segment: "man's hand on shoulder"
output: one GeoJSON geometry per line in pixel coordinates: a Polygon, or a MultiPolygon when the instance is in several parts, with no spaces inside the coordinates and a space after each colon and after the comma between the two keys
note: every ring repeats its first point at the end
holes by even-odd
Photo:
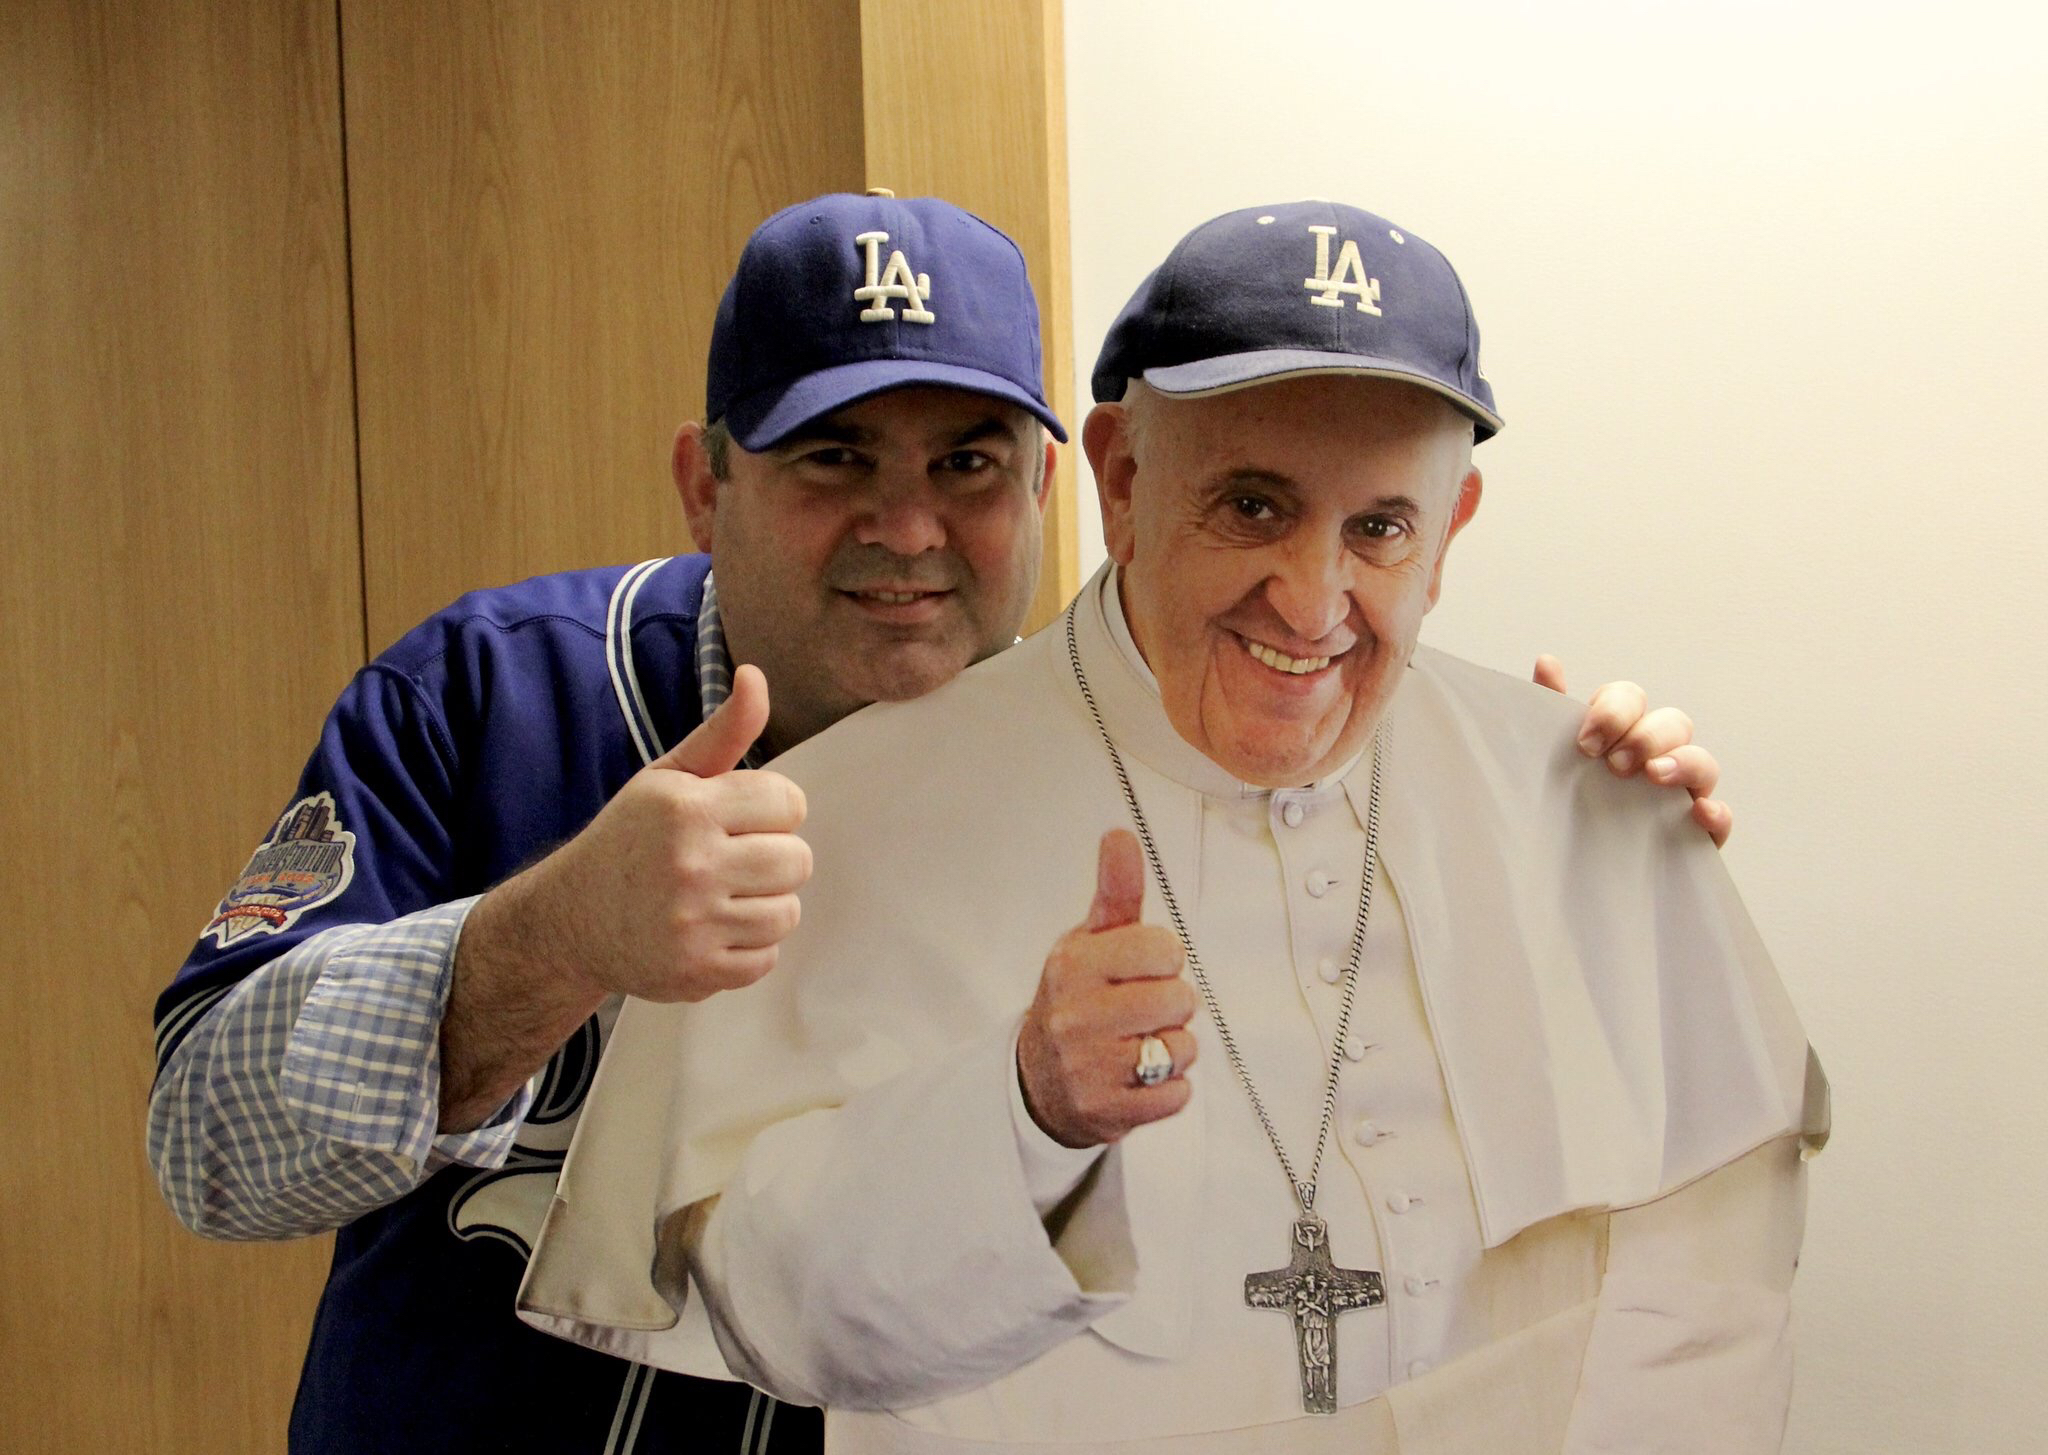
{"type": "Polygon", "coordinates": [[[1186,1105],[1192,1091],[1182,1074],[1196,1059],[1196,1042],[1186,1025],[1199,1007],[1195,990],[1182,975],[1184,953],[1172,930],[1140,922],[1146,870],[1134,835],[1121,828],[1105,834],[1099,846],[1097,890],[1085,921],[1058,939],[1045,963],[1038,992],[1018,1034],[1017,1069],[1027,1108],[1038,1126],[1063,1146],[1087,1147],[1115,1142],[1135,1127],[1172,1115],[1186,1105]],[[1175,1074],[1155,1086],[1141,1086],[1134,1075],[1140,1043],[1154,1034],[1166,1043],[1175,1074]]]}
{"type": "MultiPolygon", "coordinates": [[[[1692,743],[1693,721],[1677,708],[1648,709],[1646,694],[1635,683],[1623,681],[1605,684],[1594,693],[1580,726],[1577,746],[1586,757],[1604,758],[1612,772],[1623,778],[1640,773],[1661,786],[1684,788],[1693,796],[1692,818],[1711,835],[1717,847],[1725,845],[1733,826],[1731,806],[1712,796],[1720,775],[1717,761],[1707,749],[1692,743]]],[[[1566,692],[1564,669],[1558,659],[1547,654],[1538,657],[1532,680],[1561,694],[1566,692]]]]}
{"type": "Polygon", "coordinates": [[[755,982],[775,966],[780,942],[800,919],[797,893],[812,871],[810,847],[795,833],[806,813],[802,789],[778,773],[737,769],[768,720],[767,685],[757,667],[741,666],[728,702],[679,744],[636,774],[574,839],[479,900],[464,926],[443,1031],[442,1129],[490,1115],[609,994],[624,994],[654,1001],[695,1001],[755,982]]]}

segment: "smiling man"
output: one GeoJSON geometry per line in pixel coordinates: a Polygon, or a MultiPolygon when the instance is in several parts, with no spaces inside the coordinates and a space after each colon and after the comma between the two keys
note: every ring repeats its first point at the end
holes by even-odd
{"type": "MultiPolygon", "coordinates": [[[[381,652],[341,694],[294,794],[158,1004],[159,1075],[150,1100],[149,1152],[167,1200],[186,1224],[213,1237],[280,1238],[336,1230],[334,1265],[317,1313],[288,1437],[294,1453],[393,1451],[816,1452],[819,1420],[726,1379],[713,1351],[690,1380],[549,1340],[516,1320],[512,1300],[621,996],[688,1002],[751,983],[771,970],[810,868],[802,794],[761,763],[863,705],[923,694],[1014,641],[1035,586],[1048,467],[1063,430],[1043,395],[1037,308],[1019,249],[997,229],[940,200],[832,194],[781,211],[754,232],[722,297],[710,347],[705,419],[678,432],[672,468],[702,554],[548,576],[466,595],[381,652]]],[[[1667,716],[1629,734],[1659,748],[1681,739],[1667,716]]],[[[1711,788],[1711,759],[1673,762],[1695,787],[1711,788]]]]}
{"type": "MultiPolygon", "coordinates": [[[[684,425],[672,451],[675,482],[702,554],[548,576],[468,594],[381,652],[340,695],[292,797],[157,1004],[159,1072],[150,1105],[149,1152],[167,1200],[186,1224],[213,1237],[282,1238],[336,1230],[335,1252],[291,1422],[293,1452],[669,1450],[807,1455],[818,1448],[819,1420],[728,1380],[706,1330],[682,1378],[552,1341],[517,1322],[512,1303],[621,997],[687,1003],[751,984],[772,970],[810,868],[802,793],[762,763],[870,702],[915,699],[1012,643],[1032,598],[1057,420],[1042,394],[1038,314],[1020,251],[999,230],[940,200],[832,194],[781,211],[757,228],[725,289],[711,338],[704,426],[684,425]]],[[[1726,809],[1710,798],[1715,769],[1680,716],[1624,691],[1598,693],[1586,719],[1591,750],[1634,755],[1613,766],[1691,788],[1703,821],[1725,833],[1726,809]]],[[[904,804],[933,825],[980,812],[978,791],[904,804]]]]}
{"type": "Polygon", "coordinates": [[[862,706],[917,697],[1015,639],[1036,583],[1040,512],[1054,448],[1034,414],[1004,399],[947,388],[912,386],[891,391],[777,435],[775,421],[753,427],[734,451],[730,425],[684,427],[677,440],[675,468],[693,537],[701,548],[747,566],[720,578],[720,599],[733,660],[758,664],[772,684],[786,683],[762,745],[768,755],[801,741],[862,706]]]}
{"type": "Polygon", "coordinates": [[[1803,1036],[1713,849],[1678,796],[1630,791],[1575,753],[1576,714],[1553,695],[1417,645],[1481,492],[1471,448],[1501,427],[1463,287],[1435,248],[1369,212],[1307,202],[1230,214],[1197,228],[1136,293],[1105,342],[1083,439],[1099,481],[1110,561],[1053,627],[916,701],[875,708],[787,754],[777,766],[810,794],[817,873],[777,974],[743,997],[626,1011],[526,1290],[531,1317],[658,1363],[677,1357],[646,1283],[679,1306],[688,1264],[733,1369],[783,1397],[826,1404],[833,1451],[1300,1452],[1772,1451],[1789,1391],[1788,1291],[1803,1224],[1803,1150],[1824,1132],[1824,1103],[1803,1036]],[[619,1209],[629,1233],[607,1249],[582,1221],[619,1209]]]}

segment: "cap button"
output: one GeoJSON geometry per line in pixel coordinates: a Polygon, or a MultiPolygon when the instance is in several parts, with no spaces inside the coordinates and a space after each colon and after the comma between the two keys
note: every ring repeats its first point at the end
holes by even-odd
{"type": "Polygon", "coordinates": [[[893,199],[896,195],[891,188],[875,186],[867,188],[864,195],[872,197],[889,198],[893,199]]]}

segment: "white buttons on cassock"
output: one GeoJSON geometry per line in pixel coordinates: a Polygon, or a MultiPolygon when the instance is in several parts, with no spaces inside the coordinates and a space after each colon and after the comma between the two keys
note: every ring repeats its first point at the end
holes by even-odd
{"type": "Polygon", "coordinates": [[[1321,899],[1335,883],[1334,877],[1324,870],[1317,869],[1310,871],[1306,877],[1305,884],[1306,891],[1312,897],[1321,899]]]}
{"type": "Polygon", "coordinates": [[[1408,1365],[1407,1372],[1410,1379],[1419,1377],[1428,1372],[1431,1366],[1427,1360],[1415,1360],[1408,1365]]]}
{"type": "Polygon", "coordinates": [[[1318,972],[1321,978],[1327,983],[1336,984],[1342,977],[1344,967],[1333,957],[1326,956],[1321,959],[1318,966],[1318,972]]]}
{"type": "Polygon", "coordinates": [[[1375,1122],[1368,1119],[1359,1121],[1354,1130],[1354,1140],[1361,1145],[1370,1146],[1375,1144],[1387,1135],[1375,1122]]]}
{"type": "Polygon", "coordinates": [[[1427,1280],[1419,1276],[1411,1275],[1405,1279],[1403,1287],[1406,1293],[1412,1297],[1422,1297],[1435,1284],[1436,1280],[1427,1280]]]}
{"type": "Polygon", "coordinates": [[[1294,828],[1300,826],[1305,816],[1305,811],[1300,801],[1290,800],[1285,802],[1281,810],[1281,816],[1287,827],[1294,828]]]}
{"type": "Polygon", "coordinates": [[[1362,1060],[1370,1048],[1361,1036],[1354,1034],[1347,1037],[1344,1048],[1344,1053],[1348,1059],[1354,1062],[1362,1060]]]}
{"type": "Polygon", "coordinates": [[[1397,1192],[1387,1197],[1386,1204],[1394,1214],[1404,1214],[1423,1200],[1419,1197],[1402,1192],[1397,1192]]]}

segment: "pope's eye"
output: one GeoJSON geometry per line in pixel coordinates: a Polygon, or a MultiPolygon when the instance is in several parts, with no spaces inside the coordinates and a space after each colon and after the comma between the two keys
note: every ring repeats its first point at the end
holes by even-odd
{"type": "Polygon", "coordinates": [[[1261,497],[1245,495],[1232,497],[1229,503],[1231,508],[1240,518],[1248,520],[1262,520],[1270,518],[1274,513],[1271,504],[1261,497]]]}

